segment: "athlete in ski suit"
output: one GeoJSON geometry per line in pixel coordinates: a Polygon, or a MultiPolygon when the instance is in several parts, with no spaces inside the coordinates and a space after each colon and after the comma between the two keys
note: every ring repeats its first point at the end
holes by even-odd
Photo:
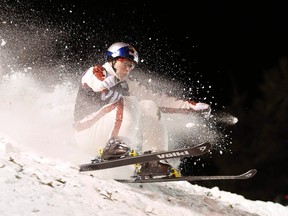
{"type": "MultiPolygon", "coordinates": [[[[181,100],[165,95],[157,96],[143,86],[139,86],[136,82],[130,81],[127,77],[131,71],[138,63],[138,53],[134,47],[124,42],[117,42],[110,46],[106,54],[106,62],[102,65],[96,65],[88,69],[81,79],[75,106],[74,115],[74,119],[75,137],[78,144],[96,155],[99,148],[103,149],[102,159],[111,159],[126,156],[130,149],[138,149],[143,153],[168,150],[168,142],[167,133],[165,128],[161,121],[161,112],[171,112],[178,110],[202,111],[206,116],[210,115],[211,107],[207,104],[181,100]],[[133,95],[133,88],[142,91],[142,100],[133,95]]],[[[156,164],[146,164],[141,167],[146,167],[153,166],[162,169],[162,165],[166,168],[172,166],[159,162],[156,164]]]]}

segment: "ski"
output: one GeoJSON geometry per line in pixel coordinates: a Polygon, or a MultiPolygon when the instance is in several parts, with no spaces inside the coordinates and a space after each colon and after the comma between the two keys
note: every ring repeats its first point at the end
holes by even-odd
{"type": "Polygon", "coordinates": [[[212,146],[210,142],[205,142],[196,146],[180,149],[168,151],[158,152],[153,153],[134,156],[128,156],[123,158],[105,161],[99,161],[87,164],[84,164],[80,165],[80,172],[98,170],[111,168],[129,165],[134,164],[142,163],[150,161],[154,161],[167,159],[178,158],[196,156],[202,155],[210,150],[212,146]]]}
{"type": "Polygon", "coordinates": [[[248,171],[239,175],[229,175],[209,176],[192,176],[172,177],[159,177],[144,179],[138,178],[140,179],[135,178],[127,179],[115,179],[116,181],[124,183],[147,183],[162,182],[181,181],[194,181],[213,180],[243,180],[251,178],[257,173],[257,170],[256,169],[252,169],[248,171]]]}

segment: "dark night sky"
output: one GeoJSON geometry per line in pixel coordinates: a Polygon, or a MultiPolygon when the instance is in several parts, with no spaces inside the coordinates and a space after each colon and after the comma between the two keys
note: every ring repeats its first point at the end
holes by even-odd
{"type": "Polygon", "coordinates": [[[192,77],[199,72],[214,88],[213,90],[223,105],[227,105],[231,101],[230,94],[233,82],[240,91],[248,91],[251,102],[258,94],[257,85],[261,80],[261,75],[264,70],[276,65],[279,58],[288,54],[287,31],[285,26],[288,20],[288,16],[285,10],[285,5],[277,2],[256,4],[237,2],[229,3],[221,1],[190,2],[189,7],[185,1],[179,1],[175,3],[154,3],[141,1],[65,0],[60,1],[54,0],[43,0],[40,5],[38,0],[32,0],[25,4],[12,0],[1,0],[1,5],[10,5],[7,11],[17,10],[19,14],[25,14],[25,19],[27,23],[31,24],[28,18],[35,16],[37,22],[49,23],[50,27],[58,25],[62,30],[67,32],[75,56],[74,61],[78,61],[77,56],[81,55],[81,59],[88,59],[101,53],[108,45],[121,40],[133,44],[139,51],[140,59],[145,60],[139,65],[150,70],[158,70],[160,75],[165,71],[182,80],[192,77]],[[70,9],[74,13],[69,13],[70,9]]]}
{"type": "MultiPolygon", "coordinates": [[[[124,21],[131,18],[136,26],[140,25],[145,26],[136,34],[143,34],[147,37],[152,37],[157,33],[156,37],[163,41],[162,46],[158,45],[165,53],[165,49],[172,50],[177,55],[172,55],[172,59],[177,61],[181,68],[186,72],[183,76],[184,79],[192,73],[199,71],[208,82],[212,84],[219,104],[227,105],[231,100],[232,95],[229,94],[233,88],[231,83],[235,83],[240,91],[245,92],[249,95],[248,100],[246,105],[252,102],[259,94],[258,84],[262,79],[262,75],[263,71],[278,64],[279,58],[284,55],[288,55],[287,31],[285,27],[288,17],[284,5],[277,3],[261,3],[261,5],[256,5],[240,3],[224,3],[221,1],[211,1],[208,3],[192,3],[190,7],[181,1],[176,4],[168,4],[157,6],[153,4],[139,3],[139,5],[135,5],[136,11],[134,15],[125,17],[120,16],[124,21]]],[[[164,64],[171,64],[169,56],[164,55],[167,60],[164,64]]],[[[148,42],[147,47],[152,46],[148,42]]],[[[130,7],[127,5],[122,8],[130,7]]],[[[156,66],[152,63],[152,67],[156,66]]]]}
{"type": "Polygon", "coordinates": [[[174,3],[155,4],[142,1],[96,1],[88,0],[74,1],[76,7],[83,9],[88,17],[96,23],[102,20],[107,31],[110,43],[127,36],[128,42],[136,45],[139,49],[140,54],[146,61],[146,66],[151,69],[156,68],[158,60],[162,67],[172,71],[179,69],[186,72],[180,75],[182,79],[198,71],[215,87],[222,99],[222,104],[228,105],[231,95],[226,93],[231,92],[231,79],[233,79],[240,91],[248,91],[252,101],[258,95],[257,85],[261,80],[261,75],[264,70],[277,65],[280,57],[288,54],[287,31],[285,27],[288,17],[283,4],[279,3],[244,4],[235,2],[229,3],[222,1],[209,1],[205,3],[193,2],[188,6],[185,1],[174,3]],[[178,66],[172,69],[172,61],[178,66]],[[151,51],[148,55],[147,50],[151,51]]]}

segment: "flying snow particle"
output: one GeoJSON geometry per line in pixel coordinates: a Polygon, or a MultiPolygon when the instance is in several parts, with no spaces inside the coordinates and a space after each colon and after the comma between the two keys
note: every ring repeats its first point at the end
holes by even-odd
{"type": "Polygon", "coordinates": [[[1,42],[1,46],[4,46],[6,43],[7,42],[3,39],[1,39],[2,41],[1,42]]]}
{"type": "Polygon", "coordinates": [[[233,117],[232,121],[234,125],[235,124],[238,122],[238,118],[234,117],[233,117]]]}
{"type": "Polygon", "coordinates": [[[190,128],[195,126],[195,124],[191,122],[190,122],[186,124],[186,128],[190,128]]]}

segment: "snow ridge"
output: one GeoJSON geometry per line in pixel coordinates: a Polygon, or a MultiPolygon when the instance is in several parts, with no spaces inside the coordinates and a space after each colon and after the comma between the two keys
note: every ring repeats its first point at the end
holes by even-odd
{"type": "Polygon", "coordinates": [[[175,215],[175,213],[182,215],[194,215],[198,216],[207,215],[219,216],[226,215],[251,215],[255,216],[288,215],[288,209],[282,205],[270,202],[255,201],[247,200],[242,196],[222,191],[217,188],[210,189],[191,184],[187,182],[160,183],[146,184],[125,184],[114,181],[112,178],[105,178],[102,176],[97,176],[97,172],[90,172],[80,173],[78,165],[70,162],[41,156],[32,152],[20,151],[12,141],[2,136],[0,139],[0,198],[0,209],[3,216],[19,215],[23,216],[38,215],[44,216],[53,215],[77,215],[81,216],[92,215],[126,215],[175,215]]]}

